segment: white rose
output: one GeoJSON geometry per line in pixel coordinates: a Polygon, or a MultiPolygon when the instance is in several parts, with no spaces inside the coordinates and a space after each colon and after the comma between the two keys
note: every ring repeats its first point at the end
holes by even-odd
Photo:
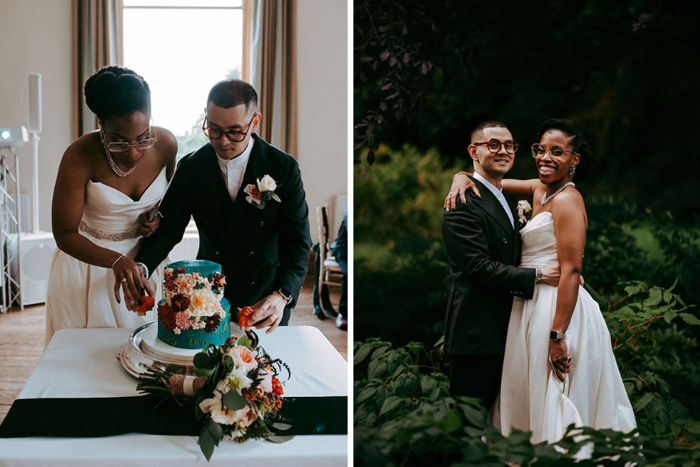
{"type": "Polygon", "coordinates": [[[206,399],[201,402],[200,402],[199,406],[203,413],[208,413],[212,412],[213,409],[218,406],[221,406],[221,400],[219,396],[219,398],[215,397],[216,398],[210,398],[206,399]]]}
{"type": "Polygon", "coordinates": [[[276,183],[274,179],[269,175],[265,175],[261,180],[258,180],[258,188],[260,192],[264,192],[273,191],[276,189],[276,183]]]}
{"type": "Polygon", "coordinates": [[[260,381],[259,386],[264,392],[271,393],[273,389],[272,386],[272,373],[266,370],[264,370],[259,372],[260,381]]]}
{"type": "Polygon", "coordinates": [[[213,422],[228,425],[232,425],[238,422],[240,426],[244,427],[248,426],[251,422],[249,419],[250,409],[248,405],[239,410],[229,410],[220,405],[220,406],[214,408],[211,412],[211,417],[213,422]]]}

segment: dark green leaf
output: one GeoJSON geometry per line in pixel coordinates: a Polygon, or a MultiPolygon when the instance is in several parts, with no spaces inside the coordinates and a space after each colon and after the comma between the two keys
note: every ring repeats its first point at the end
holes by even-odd
{"type": "Polygon", "coordinates": [[[196,367],[202,369],[210,369],[214,367],[217,362],[212,358],[205,352],[198,352],[194,357],[193,362],[196,367]]]}
{"type": "Polygon", "coordinates": [[[249,338],[245,335],[240,336],[236,341],[236,345],[244,346],[245,347],[249,349],[251,349],[251,342],[249,338]]]}
{"type": "Polygon", "coordinates": [[[229,410],[239,410],[245,407],[247,402],[246,399],[235,390],[232,389],[222,396],[222,401],[224,406],[229,410]]]}
{"type": "Polygon", "coordinates": [[[289,441],[295,437],[294,435],[281,436],[277,435],[272,435],[274,436],[269,436],[265,438],[268,441],[275,443],[283,443],[289,441]]]}

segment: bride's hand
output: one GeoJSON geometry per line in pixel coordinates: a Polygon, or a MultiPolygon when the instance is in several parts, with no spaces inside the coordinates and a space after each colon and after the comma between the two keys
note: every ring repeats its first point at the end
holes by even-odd
{"type": "Polygon", "coordinates": [[[160,220],[160,214],[158,211],[150,222],[149,220],[154,213],[148,212],[144,212],[138,217],[139,223],[139,228],[140,232],[143,237],[147,237],[151,235],[156,231],[159,226],[160,220]]]}
{"type": "Polygon", "coordinates": [[[146,278],[143,273],[143,269],[131,259],[123,255],[112,267],[115,277],[114,291],[116,300],[121,304],[120,289],[123,285],[124,296],[126,307],[131,311],[137,311],[140,304],[139,302],[143,289],[152,297],[154,294],[146,278]]]}
{"type": "Polygon", "coordinates": [[[475,184],[467,175],[472,175],[465,172],[460,172],[453,177],[452,185],[444,203],[444,208],[448,211],[455,209],[457,197],[459,196],[463,204],[466,204],[466,196],[465,194],[467,190],[471,190],[477,197],[481,197],[478,189],[475,184]]]}
{"type": "Polygon", "coordinates": [[[552,368],[559,380],[564,381],[564,375],[570,370],[571,357],[568,353],[568,348],[565,340],[563,339],[555,341],[550,340],[549,349],[549,355],[552,368]]]}

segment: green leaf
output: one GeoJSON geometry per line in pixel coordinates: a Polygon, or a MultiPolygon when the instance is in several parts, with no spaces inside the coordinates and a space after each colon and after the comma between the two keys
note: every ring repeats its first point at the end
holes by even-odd
{"type": "Polygon", "coordinates": [[[669,303],[671,302],[673,298],[673,294],[668,291],[666,291],[665,293],[664,291],[663,298],[664,302],[669,303]]]}
{"type": "Polygon", "coordinates": [[[283,431],[289,430],[293,426],[290,424],[279,422],[275,422],[270,425],[270,426],[278,430],[283,431]]]}
{"type": "Polygon", "coordinates": [[[402,398],[395,396],[390,396],[385,399],[378,416],[381,416],[397,408],[402,401],[402,398]]]}
{"type": "Polygon", "coordinates": [[[215,445],[214,440],[211,436],[208,429],[209,425],[205,425],[202,429],[200,433],[199,442],[200,448],[206,459],[210,461],[212,455],[214,450],[215,445]]]}
{"type": "Polygon", "coordinates": [[[198,352],[194,357],[193,362],[196,367],[202,369],[210,369],[214,367],[216,363],[215,359],[211,358],[206,352],[198,352]]]}
{"type": "Polygon", "coordinates": [[[232,389],[222,396],[222,401],[224,406],[229,410],[239,410],[245,407],[247,402],[246,399],[235,390],[232,389]]]}
{"type": "Polygon", "coordinates": [[[371,345],[367,344],[363,344],[357,351],[355,354],[354,359],[354,365],[356,365],[362,362],[370,353],[372,349],[371,345]]]}
{"type": "Polygon", "coordinates": [[[213,370],[211,369],[206,369],[196,368],[195,367],[194,372],[196,376],[204,377],[208,377],[212,374],[213,370]]]}
{"type": "Polygon", "coordinates": [[[283,443],[289,441],[295,437],[294,435],[281,436],[277,435],[272,435],[274,436],[269,436],[265,438],[268,441],[275,443],[283,443]]]}
{"type": "Polygon", "coordinates": [[[248,335],[243,335],[236,340],[236,345],[244,346],[245,347],[252,350],[251,343],[250,339],[246,336],[248,335]]]}
{"type": "Polygon", "coordinates": [[[281,202],[281,200],[279,196],[275,193],[274,193],[271,195],[272,199],[273,199],[278,202],[281,202]]]}
{"type": "Polygon", "coordinates": [[[655,394],[651,393],[645,393],[639,401],[635,404],[634,411],[638,412],[645,408],[653,399],[655,394]]]}
{"type": "Polygon", "coordinates": [[[687,324],[692,325],[700,325],[700,321],[695,315],[688,313],[680,313],[680,316],[687,324]]]}
{"type": "Polygon", "coordinates": [[[379,390],[384,388],[373,385],[372,386],[368,386],[363,389],[357,397],[354,402],[355,405],[359,404],[370,398],[379,390]]]}
{"type": "Polygon", "coordinates": [[[678,314],[671,310],[670,310],[665,313],[664,314],[664,319],[667,323],[671,323],[671,322],[677,315],[678,314]]]}
{"type": "Polygon", "coordinates": [[[213,440],[215,445],[218,446],[223,437],[223,430],[220,424],[216,423],[212,423],[208,425],[208,432],[213,440]]]}

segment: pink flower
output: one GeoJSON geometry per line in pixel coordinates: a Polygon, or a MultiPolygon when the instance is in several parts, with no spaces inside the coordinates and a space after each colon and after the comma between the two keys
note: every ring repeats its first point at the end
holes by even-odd
{"type": "Polygon", "coordinates": [[[227,355],[231,356],[236,367],[243,368],[245,371],[247,373],[258,367],[258,364],[251,350],[246,347],[242,346],[234,346],[228,350],[227,355]]]}
{"type": "Polygon", "coordinates": [[[259,386],[264,392],[268,393],[272,393],[273,389],[272,377],[273,377],[272,373],[267,370],[261,370],[258,375],[260,379],[259,386]]]}
{"type": "Polygon", "coordinates": [[[211,408],[211,418],[213,422],[228,425],[232,425],[237,422],[239,427],[247,427],[256,419],[251,417],[250,407],[247,405],[241,409],[237,410],[229,410],[221,405],[216,405],[211,408]]]}
{"type": "Polygon", "coordinates": [[[175,313],[175,325],[179,328],[183,330],[190,328],[191,324],[189,317],[189,313],[184,311],[175,313]]]}

